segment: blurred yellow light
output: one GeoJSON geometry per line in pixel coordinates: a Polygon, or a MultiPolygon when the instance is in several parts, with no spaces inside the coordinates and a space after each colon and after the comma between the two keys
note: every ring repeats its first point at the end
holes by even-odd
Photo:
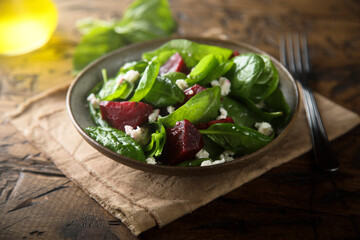
{"type": "Polygon", "coordinates": [[[47,43],[54,31],[57,25],[58,15],[56,7],[51,0],[0,0],[0,55],[16,55],[26,53],[36,49],[47,43]]]}

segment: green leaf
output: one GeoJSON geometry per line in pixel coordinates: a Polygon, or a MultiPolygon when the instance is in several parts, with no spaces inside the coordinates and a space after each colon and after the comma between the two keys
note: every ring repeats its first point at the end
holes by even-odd
{"type": "Polygon", "coordinates": [[[237,154],[248,154],[256,151],[271,142],[273,138],[265,135],[253,129],[235,124],[227,123],[218,123],[211,125],[207,130],[199,130],[200,133],[205,134],[213,141],[225,149],[233,152],[237,154]]]}
{"type": "Polygon", "coordinates": [[[280,88],[278,87],[265,101],[265,103],[271,110],[276,111],[280,111],[283,113],[281,117],[273,120],[272,124],[279,126],[284,126],[290,121],[292,116],[290,107],[289,106],[280,88]]]}
{"type": "Polygon", "coordinates": [[[220,101],[221,97],[220,88],[216,86],[205,90],[199,93],[194,96],[188,101],[183,105],[172,113],[165,117],[161,117],[158,121],[162,123],[166,128],[173,127],[177,121],[181,121],[185,119],[189,120],[193,125],[197,124],[201,122],[207,122],[216,118],[218,115],[220,107],[220,101]]]}
{"type": "Polygon", "coordinates": [[[112,25],[107,26],[99,25],[97,26],[93,26],[86,35],[83,35],[80,42],[75,49],[73,60],[73,69],[74,73],[77,73],[91,62],[96,59],[108,52],[123,46],[126,44],[119,34],[115,33],[112,25]]]}
{"type": "Polygon", "coordinates": [[[234,63],[232,60],[227,60],[216,67],[212,69],[208,75],[198,83],[198,84],[203,86],[208,84],[212,82],[210,81],[217,80],[222,76],[223,76],[233,67],[234,63]]]}
{"type": "Polygon", "coordinates": [[[218,64],[218,62],[214,54],[208,54],[199,61],[197,65],[193,68],[189,75],[189,76],[186,80],[187,84],[190,86],[191,86],[205,78],[213,69],[215,69],[218,64]]]}
{"type": "Polygon", "coordinates": [[[133,61],[131,62],[125,63],[120,69],[117,75],[121,74],[125,74],[126,73],[130,70],[138,71],[140,73],[144,72],[147,66],[148,66],[148,62],[142,61],[133,61]]]}
{"type": "Polygon", "coordinates": [[[240,101],[237,101],[229,97],[223,97],[223,99],[221,103],[221,107],[222,107],[227,111],[228,115],[229,116],[233,118],[235,124],[236,124],[249,127],[254,127],[255,122],[261,122],[265,120],[262,118],[257,114],[240,101]]]}
{"type": "Polygon", "coordinates": [[[123,18],[117,23],[115,27],[115,31],[120,34],[130,42],[137,42],[168,36],[172,34],[176,28],[176,24],[172,16],[171,10],[169,4],[167,0],[134,0],[129,7],[125,12],[123,18]]]}
{"type": "Polygon", "coordinates": [[[202,162],[206,161],[207,160],[212,160],[209,158],[203,158],[199,159],[193,159],[181,162],[181,163],[176,166],[186,167],[190,167],[201,166],[202,162]]]}
{"type": "Polygon", "coordinates": [[[170,80],[174,83],[176,83],[176,80],[183,79],[184,81],[187,77],[186,74],[185,74],[181,72],[169,72],[165,74],[162,77],[166,78],[170,80]]]}
{"type": "Polygon", "coordinates": [[[91,62],[108,52],[126,45],[137,42],[151,40],[157,38],[169,36],[176,30],[176,24],[174,20],[167,0],[135,0],[125,11],[122,19],[116,22],[112,21],[107,22],[105,21],[95,19],[91,20],[88,19],[78,23],[79,31],[84,34],[80,42],[75,50],[73,61],[73,73],[77,73],[91,62]]]}
{"type": "Polygon", "coordinates": [[[140,101],[147,95],[153,86],[155,82],[155,80],[159,72],[160,65],[158,61],[156,60],[152,60],[154,61],[149,62],[149,64],[146,68],[142,76],[133,96],[129,101],[139,102],[140,101]]]}
{"type": "Polygon", "coordinates": [[[185,97],[183,91],[173,82],[169,79],[165,77],[157,77],[151,89],[148,93],[143,100],[143,101],[152,105],[158,108],[173,105],[179,102],[183,102],[185,97]]]}
{"type": "Polygon", "coordinates": [[[110,127],[110,125],[107,121],[103,120],[101,114],[100,109],[98,109],[94,108],[92,104],[89,104],[89,111],[90,115],[96,126],[106,127],[110,127]]]}
{"type": "Polygon", "coordinates": [[[145,163],[145,155],[141,147],[129,136],[125,133],[117,129],[112,128],[108,127],[89,127],[84,130],[89,134],[89,136],[105,147],[121,155],[141,161],[145,163]]]}
{"type": "Polygon", "coordinates": [[[262,60],[263,58],[265,64],[262,73],[252,86],[249,93],[249,97],[254,103],[258,103],[262,101],[267,98],[270,94],[274,92],[278,84],[279,80],[279,76],[277,70],[273,64],[268,56],[262,55],[261,54],[262,60]]]}
{"type": "Polygon", "coordinates": [[[171,55],[177,52],[181,55],[187,67],[191,68],[195,66],[202,58],[209,54],[214,54],[219,63],[221,63],[228,59],[231,55],[233,51],[229,49],[220,47],[202,44],[197,43],[189,40],[183,39],[175,39],[169,41],[158,48],[154,50],[144,53],[142,57],[144,60],[149,61],[154,57],[157,56],[161,65],[165,63],[171,55]]]}
{"type": "Polygon", "coordinates": [[[98,94],[101,100],[110,101],[118,99],[125,99],[129,96],[135,86],[132,83],[125,80],[123,80],[121,84],[119,84],[116,78],[115,79],[111,79],[106,82],[101,89],[98,94]]]}
{"type": "Polygon", "coordinates": [[[159,122],[153,122],[148,124],[144,127],[148,128],[148,129],[151,134],[151,139],[149,143],[145,148],[144,150],[148,158],[149,157],[156,156],[156,157],[161,155],[164,146],[166,141],[166,131],[163,125],[159,122]]]}

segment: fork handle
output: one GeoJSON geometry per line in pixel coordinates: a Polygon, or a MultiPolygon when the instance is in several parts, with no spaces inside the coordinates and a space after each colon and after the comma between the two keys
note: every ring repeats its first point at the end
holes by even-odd
{"type": "Polygon", "coordinates": [[[330,144],[325,130],[323,124],[320,114],[318,110],[315,98],[311,89],[306,84],[302,84],[303,90],[303,94],[305,109],[313,147],[315,163],[320,169],[331,172],[338,170],[339,164],[332,149],[330,144]]]}

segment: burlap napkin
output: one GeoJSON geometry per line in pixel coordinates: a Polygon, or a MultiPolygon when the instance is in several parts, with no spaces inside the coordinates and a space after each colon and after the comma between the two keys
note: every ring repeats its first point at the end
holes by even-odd
{"type": "MultiPolygon", "coordinates": [[[[67,84],[30,100],[20,108],[11,121],[17,128],[21,132],[47,154],[62,172],[115,217],[119,219],[136,235],[157,225],[161,227],[227,193],[262,174],[272,168],[289,161],[311,149],[310,139],[303,109],[293,128],[282,144],[266,156],[243,167],[220,175],[185,177],[165,176],[148,173],[132,169],[117,163],[103,156],[87,144],[76,131],[69,119],[65,104],[65,99],[67,84]]],[[[337,105],[321,96],[317,95],[318,104],[330,139],[334,139],[348,131],[359,123],[359,116],[337,105]]]]}

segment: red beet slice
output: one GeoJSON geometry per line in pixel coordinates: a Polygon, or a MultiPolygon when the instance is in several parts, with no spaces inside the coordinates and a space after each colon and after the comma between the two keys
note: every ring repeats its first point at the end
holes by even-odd
{"type": "Polygon", "coordinates": [[[180,72],[187,73],[188,71],[186,65],[181,56],[177,51],[175,54],[174,54],[160,67],[159,74],[161,76],[169,72],[180,72]]]}
{"type": "Polygon", "coordinates": [[[186,102],[192,97],[198,93],[207,89],[197,84],[196,84],[191,87],[184,90],[185,98],[184,102],[185,101],[186,102]]]}
{"type": "Polygon", "coordinates": [[[165,163],[169,165],[176,165],[184,161],[189,160],[195,156],[197,152],[201,150],[204,146],[204,142],[202,136],[199,132],[191,122],[185,119],[185,120],[177,122],[175,126],[172,128],[167,129],[167,138],[166,143],[163,150],[161,160],[165,163]]]}
{"type": "Polygon", "coordinates": [[[100,106],[101,114],[103,119],[110,123],[111,126],[120,130],[124,131],[124,126],[129,125],[134,128],[148,122],[148,117],[153,111],[153,107],[145,103],[139,102],[123,102],[101,101],[100,106]]]}
{"type": "Polygon", "coordinates": [[[210,127],[212,125],[218,123],[234,123],[234,120],[230,117],[226,117],[228,118],[218,120],[214,120],[204,123],[200,123],[196,125],[196,128],[202,130],[202,129],[206,129],[210,127]]]}

